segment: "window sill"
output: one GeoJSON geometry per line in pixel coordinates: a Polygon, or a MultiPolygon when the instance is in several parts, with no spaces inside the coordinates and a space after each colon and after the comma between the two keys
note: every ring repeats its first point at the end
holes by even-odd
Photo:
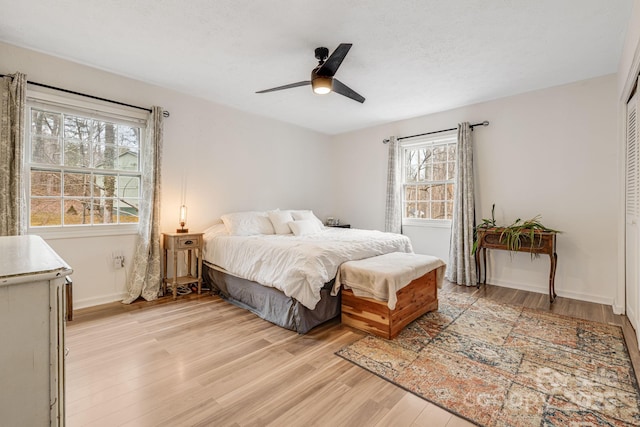
{"type": "Polygon", "coordinates": [[[405,218],[402,222],[403,226],[417,227],[436,228],[444,228],[451,229],[451,220],[439,220],[425,219],[405,218]]]}
{"type": "Polygon", "coordinates": [[[134,235],[138,233],[138,224],[130,225],[117,225],[64,227],[34,227],[28,229],[28,234],[40,236],[45,239],[64,239],[75,238],[98,237],[107,236],[130,235],[134,235]]]}

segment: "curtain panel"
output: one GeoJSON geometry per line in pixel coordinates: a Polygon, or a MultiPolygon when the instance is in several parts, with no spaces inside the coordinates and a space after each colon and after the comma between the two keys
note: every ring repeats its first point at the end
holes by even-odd
{"type": "Polygon", "coordinates": [[[476,263],[472,252],[474,240],[475,212],[474,187],[473,156],[472,130],[468,121],[458,125],[458,136],[456,150],[456,183],[455,187],[449,261],[446,272],[446,278],[450,281],[462,285],[475,286],[477,282],[476,263]]]}
{"type": "Polygon", "coordinates": [[[159,227],[161,168],[163,137],[163,108],[154,106],[147,126],[146,141],[143,148],[142,159],[143,182],[140,206],[139,228],[133,260],[133,270],[127,285],[129,295],[121,302],[128,304],[134,301],[141,296],[148,301],[157,299],[159,294],[162,282],[160,236],[159,227]]]}
{"type": "Polygon", "coordinates": [[[396,136],[389,137],[388,167],[386,197],[385,222],[385,232],[402,233],[402,208],[401,204],[402,198],[402,189],[400,171],[400,149],[396,136]]]}
{"type": "Polygon", "coordinates": [[[26,197],[24,189],[24,173],[23,169],[26,89],[27,82],[25,74],[18,73],[0,78],[0,235],[4,236],[25,234],[26,230],[26,222],[24,218],[26,207],[26,197]]]}

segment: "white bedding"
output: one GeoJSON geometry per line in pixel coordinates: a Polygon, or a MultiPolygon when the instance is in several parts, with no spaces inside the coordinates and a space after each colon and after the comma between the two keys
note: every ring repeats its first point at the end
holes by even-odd
{"type": "Polygon", "coordinates": [[[324,284],[335,278],[339,265],[346,261],[362,259],[393,252],[413,252],[409,238],[403,235],[370,230],[326,228],[317,233],[302,236],[273,234],[269,235],[235,236],[229,235],[221,223],[205,231],[203,259],[211,264],[222,268],[230,274],[281,290],[286,295],[294,298],[310,309],[314,309],[320,298],[320,291],[324,284]]]}

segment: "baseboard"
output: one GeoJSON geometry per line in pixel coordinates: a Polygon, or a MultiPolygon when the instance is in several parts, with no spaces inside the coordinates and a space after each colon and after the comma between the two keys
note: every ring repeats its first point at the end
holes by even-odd
{"type": "MultiPolygon", "coordinates": [[[[563,290],[558,290],[556,287],[556,294],[560,297],[570,298],[582,301],[596,303],[611,306],[615,311],[614,303],[614,299],[612,298],[601,297],[583,293],[563,290]]],[[[489,284],[508,288],[522,290],[549,295],[549,290],[548,286],[534,286],[526,284],[522,284],[509,282],[503,282],[499,280],[493,280],[489,284]]]]}
{"type": "Polygon", "coordinates": [[[74,310],[79,309],[91,307],[99,305],[118,301],[122,301],[127,295],[126,293],[115,293],[113,294],[96,297],[77,300],[73,300],[73,306],[74,310]]]}
{"type": "Polygon", "coordinates": [[[614,303],[612,306],[612,307],[614,314],[619,315],[624,315],[625,313],[625,308],[622,306],[614,302],[614,303]]]}

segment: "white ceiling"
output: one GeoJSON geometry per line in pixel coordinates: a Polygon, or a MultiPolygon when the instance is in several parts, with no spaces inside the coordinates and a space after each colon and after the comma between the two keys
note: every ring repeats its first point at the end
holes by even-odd
{"type": "Polygon", "coordinates": [[[26,47],[251,112],[295,124],[329,135],[445,110],[528,91],[616,72],[633,0],[241,0],[0,0],[0,41],[26,47]],[[314,48],[325,45],[331,52],[342,42],[354,45],[335,76],[367,99],[363,105],[337,94],[314,95],[308,86],[258,95],[255,91],[307,79],[315,65],[314,48]]]}

